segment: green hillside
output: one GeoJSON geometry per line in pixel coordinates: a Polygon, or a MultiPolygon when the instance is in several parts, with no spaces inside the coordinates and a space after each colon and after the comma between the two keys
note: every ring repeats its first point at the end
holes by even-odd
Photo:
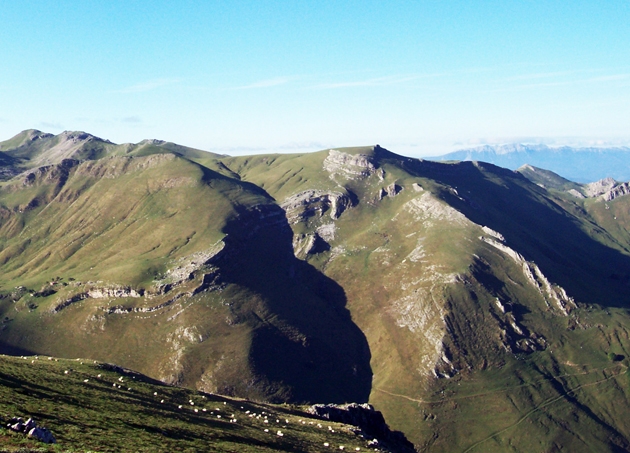
{"type": "MultiPolygon", "coordinates": [[[[115,366],[90,360],[72,360],[33,356],[25,357],[0,356],[0,418],[4,422],[0,432],[0,450],[8,452],[38,451],[45,452],[83,452],[87,451],[110,452],[130,451],[139,452],[314,452],[328,450],[373,451],[375,443],[355,426],[320,419],[307,412],[307,408],[293,405],[268,405],[165,385],[137,373],[115,366]],[[5,428],[10,419],[19,416],[25,420],[33,416],[37,424],[52,431],[56,444],[45,444],[5,428]]],[[[381,440],[377,445],[378,451],[397,451],[389,446],[381,440]]]]}
{"type": "MultiPolygon", "coordinates": [[[[209,154],[165,142],[147,141],[134,145],[105,144],[104,157],[67,157],[56,163],[52,156],[67,137],[46,136],[54,146],[36,155],[47,163],[5,181],[0,190],[0,340],[4,353],[83,357],[120,364],[162,381],[210,392],[272,402],[370,402],[421,451],[625,451],[630,449],[630,424],[625,420],[630,382],[627,373],[629,348],[630,217],[625,185],[574,186],[541,169],[517,172],[478,162],[437,163],[399,156],[378,146],[334,149],[307,154],[232,157],[209,154]],[[589,195],[581,197],[566,192],[571,189],[589,195]]],[[[20,135],[0,147],[8,159],[17,159],[26,139],[20,135]]]]}

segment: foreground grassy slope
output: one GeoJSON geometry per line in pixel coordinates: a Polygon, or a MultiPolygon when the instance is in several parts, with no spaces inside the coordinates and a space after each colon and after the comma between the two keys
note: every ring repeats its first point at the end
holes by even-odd
{"type": "Polygon", "coordinates": [[[306,413],[303,407],[283,405],[267,405],[164,385],[135,372],[90,360],[49,359],[45,357],[30,356],[25,358],[0,356],[0,417],[4,422],[0,432],[0,450],[5,451],[66,451],[71,452],[88,451],[111,452],[127,451],[148,452],[315,452],[344,447],[348,451],[367,451],[369,440],[354,433],[355,427],[318,419],[306,413]],[[56,445],[46,446],[3,428],[12,416],[34,417],[39,425],[51,430],[57,441],[56,445]]]}

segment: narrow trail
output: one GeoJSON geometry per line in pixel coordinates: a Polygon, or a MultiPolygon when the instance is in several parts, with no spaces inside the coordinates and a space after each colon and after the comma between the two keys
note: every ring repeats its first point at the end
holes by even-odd
{"type": "MultiPolygon", "coordinates": [[[[410,401],[426,404],[430,404],[435,402],[423,400],[413,398],[405,395],[393,393],[379,388],[376,388],[375,386],[374,390],[391,396],[406,399],[410,401]]],[[[438,402],[442,402],[445,400],[442,400],[438,402]]]]}
{"type": "Polygon", "coordinates": [[[601,384],[611,379],[622,375],[628,373],[628,367],[624,371],[617,374],[612,374],[605,378],[595,382],[580,385],[563,393],[556,397],[549,399],[532,409],[520,418],[514,423],[477,442],[472,445],[461,453],[468,453],[480,445],[489,440],[513,428],[521,423],[534,413],[550,405],[583,388],[601,384]]]}
{"type": "MultiPolygon", "coordinates": [[[[618,368],[619,366],[593,369],[585,372],[575,373],[570,373],[538,379],[530,382],[521,384],[488,391],[486,392],[460,396],[456,396],[437,400],[425,400],[413,398],[406,395],[394,393],[380,388],[374,387],[374,390],[392,396],[423,404],[439,404],[455,400],[461,400],[485,396],[498,393],[506,392],[513,389],[532,386],[540,382],[555,380],[562,378],[576,376],[586,375],[598,372],[604,372],[608,370],[612,370],[618,368]]],[[[627,367],[626,370],[618,375],[624,374],[628,371],[627,367]]],[[[592,384],[584,384],[588,386],[592,384]]]]}

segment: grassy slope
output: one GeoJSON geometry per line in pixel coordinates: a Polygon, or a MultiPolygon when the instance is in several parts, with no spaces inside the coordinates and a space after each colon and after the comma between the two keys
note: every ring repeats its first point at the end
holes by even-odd
{"type": "Polygon", "coordinates": [[[20,180],[3,189],[6,221],[2,224],[4,279],[12,279],[19,275],[26,285],[39,285],[56,274],[84,281],[97,274],[103,281],[131,285],[148,285],[155,277],[148,268],[154,267],[156,273],[164,269],[165,261],[179,258],[197,250],[208,248],[222,237],[221,230],[227,218],[235,213],[233,204],[265,200],[259,194],[243,191],[242,187],[186,161],[167,155],[142,159],[116,158],[84,163],[71,170],[72,178],[66,182],[51,171],[24,191],[20,180]],[[28,253],[18,253],[26,240],[29,244],[28,253]],[[231,200],[232,193],[243,192],[231,200]]]}
{"type": "Polygon", "coordinates": [[[369,351],[364,337],[348,316],[343,291],[338,285],[293,256],[290,231],[283,213],[259,187],[227,177],[172,154],[154,154],[143,157],[111,157],[67,167],[60,165],[47,168],[25,186],[23,179],[14,180],[2,189],[3,212],[1,261],[3,268],[1,287],[6,290],[0,304],[4,320],[1,336],[5,348],[16,348],[56,355],[89,357],[119,363],[165,380],[216,391],[262,399],[325,402],[367,401],[370,381],[369,351]],[[227,257],[214,266],[205,266],[171,293],[158,294],[155,281],[189,262],[205,260],[194,255],[214,248],[223,241],[227,257]],[[54,308],[74,295],[105,287],[128,287],[148,293],[146,298],[122,298],[86,299],[53,313],[54,308]],[[210,290],[191,296],[207,272],[221,280],[210,290]],[[110,313],[116,306],[144,310],[166,305],[150,312],[110,313]],[[27,289],[14,290],[18,283],[27,289]]]}
{"type": "Polygon", "coordinates": [[[0,427],[0,450],[5,451],[19,451],[23,448],[39,449],[35,451],[89,451],[110,452],[127,451],[150,452],[269,452],[273,451],[312,452],[325,450],[325,441],[336,450],[342,444],[347,451],[366,450],[367,441],[354,434],[348,425],[321,421],[303,412],[303,408],[285,405],[273,406],[219,396],[161,384],[142,375],[89,360],[49,359],[45,357],[0,357],[0,417],[6,423],[11,416],[34,417],[40,426],[44,426],[51,430],[58,443],[49,447],[26,439],[22,436],[0,427]],[[285,435],[277,436],[279,430],[285,435]]]}
{"type": "Polygon", "coordinates": [[[84,163],[72,169],[69,178],[62,185],[59,178],[45,175],[24,192],[9,185],[4,188],[5,218],[2,225],[2,289],[9,288],[0,304],[3,312],[2,339],[4,349],[15,348],[65,356],[86,356],[123,364],[172,382],[181,382],[214,390],[249,374],[248,353],[251,335],[243,326],[228,327],[224,322],[230,311],[221,297],[215,294],[185,297],[154,313],[107,314],[106,310],[117,305],[143,308],[155,307],[199,286],[202,275],[197,275],[173,293],[146,299],[127,298],[89,299],[55,314],[50,311],[63,300],[96,287],[125,286],[152,291],[155,279],[164,275],[165,271],[191,261],[196,252],[208,250],[226,235],[222,231],[228,219],[237,216],[236,207],[269,202],[265,195],[172,155],[133,159],[120,157],[84,163]],[[198,382],[209,366],[226,365],[224,357],[229,357],[230,366],[224,366],[202,384],[198,382]],[[19,283],[30,290],[11,297],[11,289],[19,283]],[[33,199],[42,200],[32,209],[18,209],[33,199]],[[196,365],[199,358],[206,365],[196,365]],[[54,291],[46,296],[45,289],[54,291]],[[54,286],[48,283],[60,279],[54,286]]]}
{"type": "Polygon", "coordinates": [[[572,181],[566,179],[550,171],[529,165],[524,165],[515,170],[534,183],[543,187],[549,190],[554,190],[564,192],[572,189],[581,193],[581,185],[572,181]]]}
{"type": "Polygon", "coordinates": [[[26,130],[9,139],[0,143],[0,164],[4,166],[11,166],[18,170],[27,170],[47,165],[58,164],[64,159],[92,160],[115,156],[131,156],[140,157],[155,154],[172,154],[189,159],[202,161],[216,158],[222,155],[207,152],[159,140],[145,140],[136,144],[125,144],[117,145],[113,143],[80,131],[67,131],[55,136],[36,130],[26,130]]]}
{"type": "MultiPolygon", "coordinates": [[[[471,223],[460,225],[447,218],[415,220],[404,206],[427,191],[465,213],[479,225],[487,225],[504,234],[508,243],[540,266],[543,272],[582,302],[600,302],[597,314],[609,304],[623,306],[627,303],[623,285],[610,286],[609,272],[627,261],[621,241],[598,225],[575,204],[556,198],[513,173],[484,165],[419,163],[385,154],[378,159],[386,176],[383,182],[373,175],[364,180],[342,182],[342,188],[358,195],[359,204],[339,218],[332,250],[309,257],[309,262],[323,270],[345,289],[352,317],[366,335],[370,346],[374,376],[371,400],[395,427],[404,431],[417,445],[434,451],[462,451],[473,448],[522,451],[531,451],[531,436],[539,438],[542,449],[570,445],[573,451],[610,450],[627,445],[628,425],[613,414],[627,408],[626,366],[610,362],[606,354],[612,348],[625,355],[628,339],[626,309],[611,309],[615,320],[602,331],[603,324],[584,321],[592,316],[589,308],[577,309],[567,318],[550,313],[541,297],[524,278],[520,267],[491,247],[479,243],[480,228],[471,223]],[[506,354],[499,340],[501,325],[494,303],[496,297],[513,304],[517,321],[548,341],[547,350],[525,354],[506,354]],[[460,370],[454,379],[438,380],[419,374],[426,356],[436,354],[428,332],[434,332],[460,370]],[[405,189],[395,197],[378,201],[375,193],[393,182],[405,189]],[[424,315],[424,319],[405,320],[403,303],[424,315]],[[465,284],[443,284],[444,276],[457,274],[465,284]],[[421,262],[410,262],[409,256],[420,246],[421,262]],[[413,191],[413,182],[425,188],[421,193],[413,191]],[[439,325],[444,314],[450,332],[439,325]],[[495,411],[480,413],[479,407],[495,407],[495,411]],[[414,320],[425,334],[409,327],[414,320]],[[431,300],[437,301],[438,309],[430,310],[431,300]],[[453,395],[446,402],[443,392],[453,395]],[[593,256],[607,258],[591,262],[593,256]],[[584,433],[579,426],[589,426],[584,433]]],[[[312,177],[317,188],[333,183],[322,170],[323,154],[285,157],[280,163],[266,157],[229,159],[228,167],[247,180],[265,186],[279,202],[306,187],[304,180],[312,177]],[[287,168],[298,169],[301,178],[287,168]]],[[[370,149],[344,151],[370,155],[370,149]]],[[[303,225],[293,228],[303,233],[303,225]]]]}

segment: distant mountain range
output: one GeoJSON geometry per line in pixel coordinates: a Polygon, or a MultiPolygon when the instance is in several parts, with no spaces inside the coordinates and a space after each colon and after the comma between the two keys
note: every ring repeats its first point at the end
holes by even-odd
{"type": "Polygon", "coordinates": [[[555,147],[539,144],[506,144],[504,145],[486,145],[478,147],[460,150],[440,156],[428,157],[427,160],[444,161],[483,161],[514,170],[526,164],[552,171],[565,178],[575,182],[586,183],[610,177],[619,181],[630,181],[630,147],[619,147],[601,148],[597,147],[579,148],[567,146],[555,147]]]}

